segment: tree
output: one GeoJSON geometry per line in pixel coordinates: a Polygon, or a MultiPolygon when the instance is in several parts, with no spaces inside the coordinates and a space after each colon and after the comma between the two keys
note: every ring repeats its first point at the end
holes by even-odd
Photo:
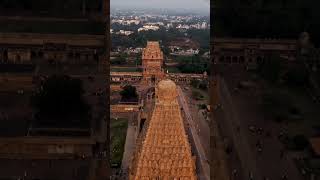
{"type": "Polygon", "coordinates": [[[35,119],[38,125],[50,126],[67,127],[89,127],[90,112],[91,113],[90,107],[85,100],[83,96],[84,91],[81,79],[74,79],[68,76],[62,75],[54,75],[45,80],[43,84],[37,88],[37,90],[31,98],[32,104],[35,110],[35,119]]]}
{"type": "Polygon", "coordinates": [[[124,55],[120,55],[120,57],[116,57],[115,59],[109,60],[111,61],[111,65],[121,65],[126,64],[126,57],[124,55]]]}
{"type": "Polygon", "coordinates": [[[206,90],[207,90],[208,86],[207,81],[203,80],[202,80],[199,85],[199,89],[206,90]]]}
{"type": "Polygon", "coordinates": [[[136,89],[136,87],[129,85],[125,85],[127,86],[124,86],[122,91],[120,93],[121,97],[121,101],[129,102],[138,101],[138,95],[136,89]]]}

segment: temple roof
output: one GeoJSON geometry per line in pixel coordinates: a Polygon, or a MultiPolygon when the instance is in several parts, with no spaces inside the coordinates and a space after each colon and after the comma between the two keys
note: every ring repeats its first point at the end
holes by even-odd
{"type": "Polygon", "coordinates": [[[163,54],[160,48],[159,42],[155,41],[148,41],[147,44],[146,48],[143,49],[142,55],[142,59],[161,59],[163,58],[163,54]]]}
{"type": "Polygon", "coordinates": [[[137,164],[134,165],[132,175],[130,179],[136,180],[151,179],[182,179],[195,180],[197,179],[195,162],[191,152],[191,148],[184,126],[179,104],[177,101],[176,86],[174,82],[170,80],[163,80],[158,83],[156,94],[159,99],[163,98],[165,93],[168,96],[171,103],[169,104],[165,101],[159,101],[155,106],[147,131],[145,139],[142,144],[141,150],[138,154],[137,164]],[[160,92],[162,95],[158,97],[160,92]]]}

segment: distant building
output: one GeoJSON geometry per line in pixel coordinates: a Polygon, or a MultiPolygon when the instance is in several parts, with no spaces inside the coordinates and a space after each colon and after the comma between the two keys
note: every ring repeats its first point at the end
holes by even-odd
{"type": "Polygon", "coordinates": [[[207,27],[207,23],[205,22],[203,22],[201,26],[202,29],[206,29],[207,27]]]}
{"type": "Polygon", "coordinates": [[[131,31],[120,30],[120,31],[116,33],[118,34],[124,35],[128,36],[134,33],[135,32],[131,31]]]}
{"type": "Polygon", "coordinates": [[[144,25],[143,27],[138,29],[138,32],[142,31],[146,31],[151,30],[155,31],[159,30],[159,26],[153,25],[144,25]]]}

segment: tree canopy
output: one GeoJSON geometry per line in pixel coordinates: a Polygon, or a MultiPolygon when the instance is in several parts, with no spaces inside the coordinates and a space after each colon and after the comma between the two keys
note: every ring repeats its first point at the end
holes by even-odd
{"type": "Polygon", "coordinates": [[[129,85],[125,85],[127,86],[124,86],[122,91],[120,92],[121,98],[122,96],[121,101],[126,102],[134,102],[138,101],[138,95],[136,89],[136,87],[129,85]]]}

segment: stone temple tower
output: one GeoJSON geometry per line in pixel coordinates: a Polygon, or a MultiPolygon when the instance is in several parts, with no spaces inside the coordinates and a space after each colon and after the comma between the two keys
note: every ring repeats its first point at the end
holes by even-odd
{"type": "Polygon", "coordinates": [[[147,43],[147,47],[143,49],[142,56],[143,76],[143,82],[150,85],[154,85],[158,82],[163,79],[165,74],[164,75],[163,64],[163,53],[160,48],[159,42],[155,41],[148,41],[147,43]]]}
{"type": "Polygon", "coordinates": [[[137,151],[129,171],[129,180],[197,180],[198,178],[196,172],[196,160],[191,151],[191,146],[183,123],[183,119],[178,101],[177,85],[171,80],[165,79],[158,82],[156,89],[156,102],[154,110],[143,141],[141,147],[137,151]]]}

